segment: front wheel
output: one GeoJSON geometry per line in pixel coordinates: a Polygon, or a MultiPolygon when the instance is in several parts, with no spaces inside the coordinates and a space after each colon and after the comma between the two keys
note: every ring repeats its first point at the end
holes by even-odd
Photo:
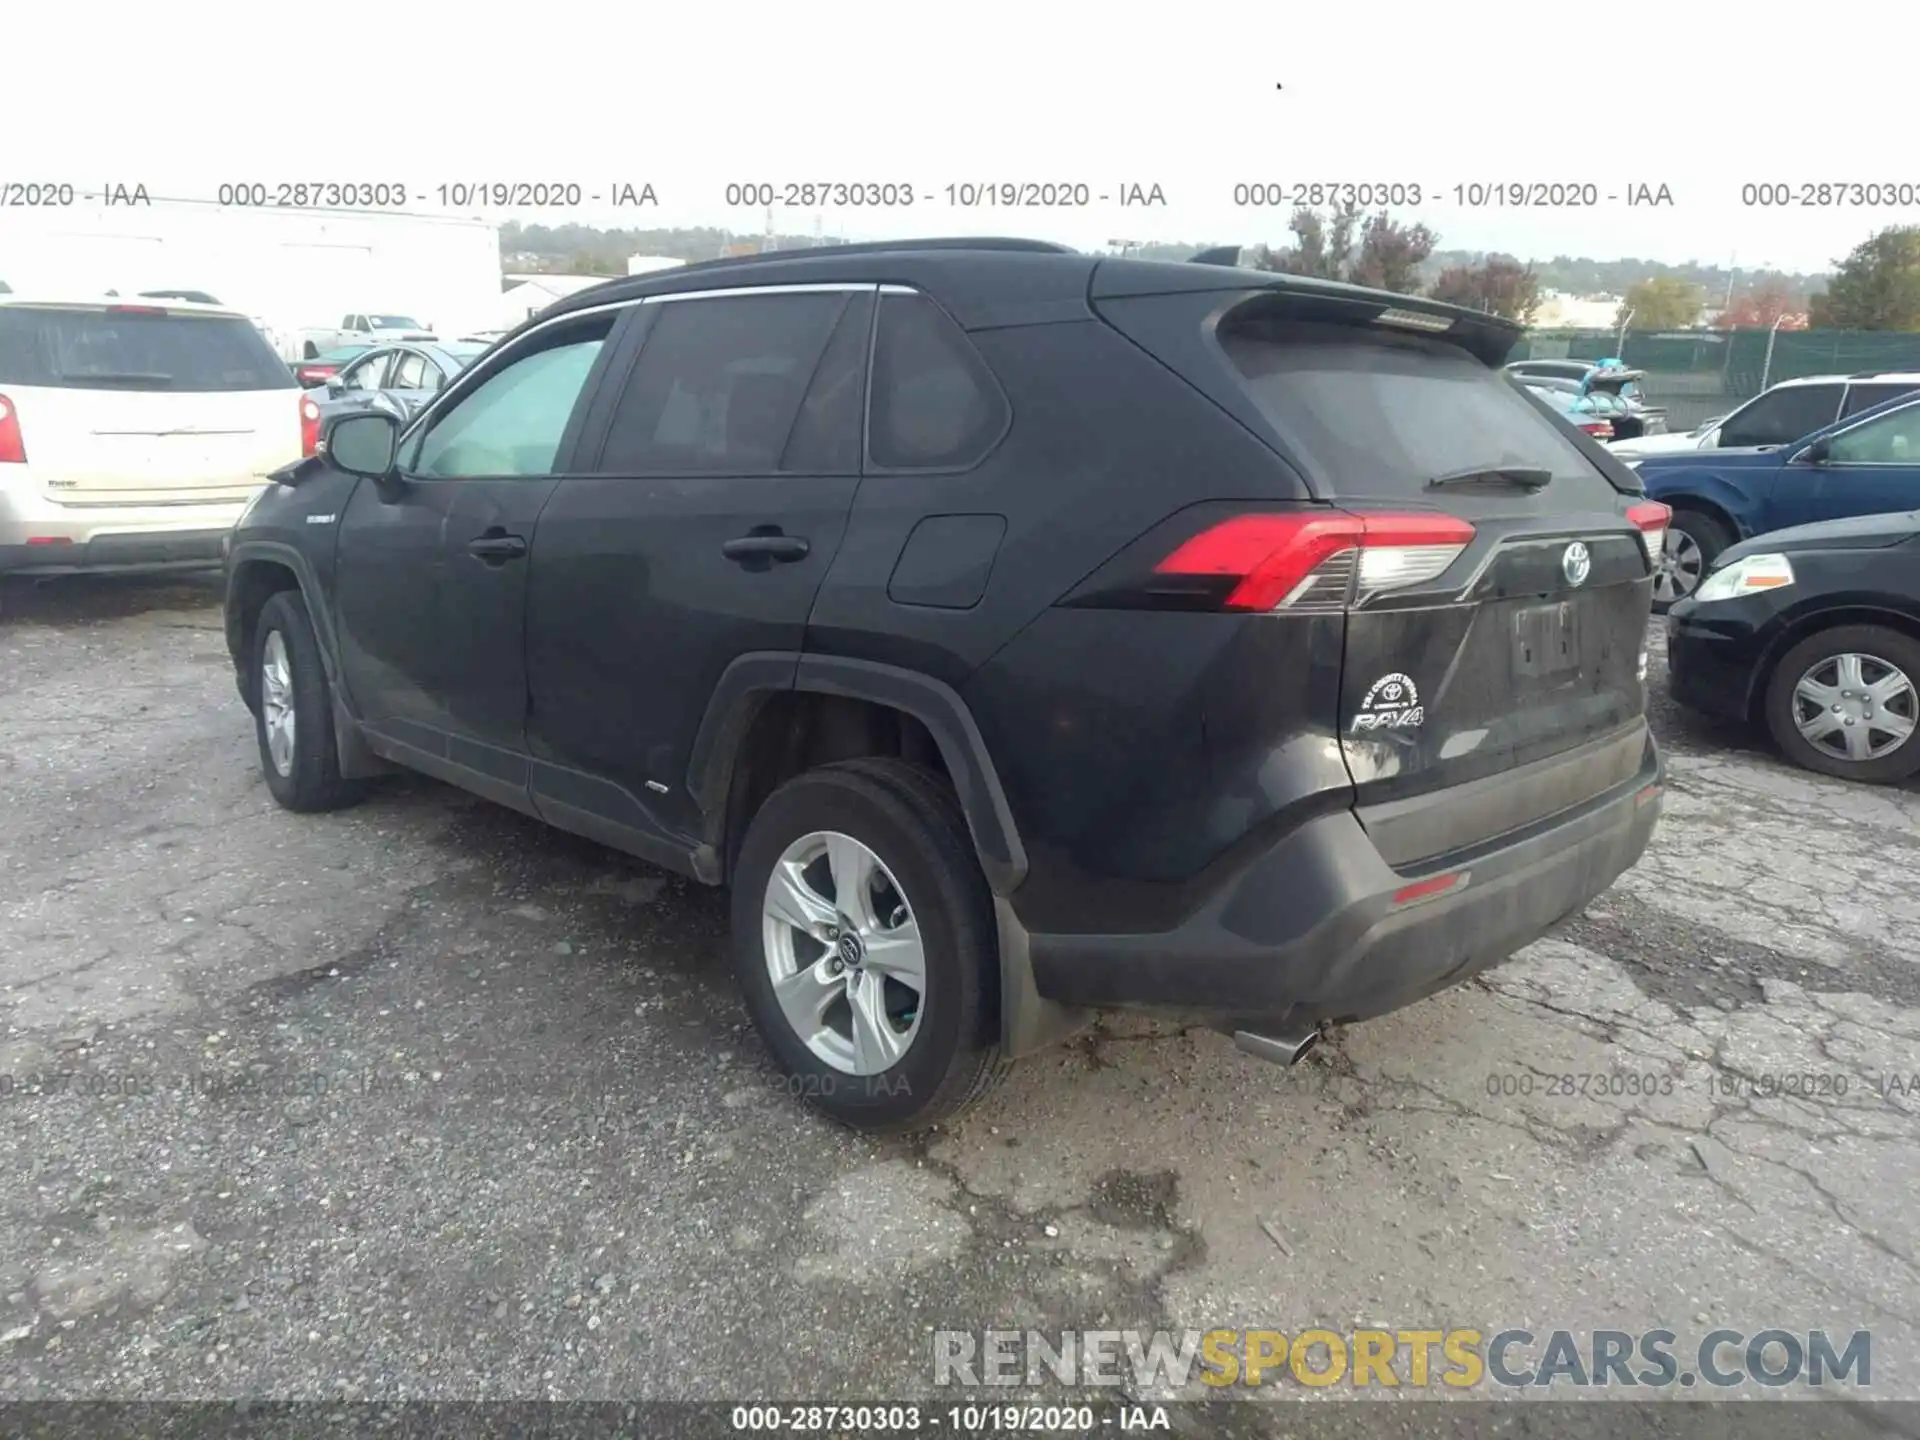
{"type": "Polygon", "coordinates": [[[998,954],[991,899],[958,804],[949,788],[926,770],[892,759],[862,759],[821,767],[787,782],[764,803],[748,829],[733,871],[732,925],[736,966],[749,1012],[796,1095],[849,1126],[877,1134],[921,1130],[954,1115],[990,1090],[1006,1070],[997,1042],[998,954]]]}
{"type": "Polygon", "coordinates": [[[253,657],[256,733],[263,776],[272,795],[282,807],[299,812],[333,810],[358,797],[361,787],[341,777],[330,689],[308,611],[297,592],[284,590],[269,597],[255,624],[253,657]]]}
{"type": "Polygon", "coordinates": [[[1653,598],[1655,613],[1663,613],[1675,602],[1693,594],[1716,558],[1734,542],[1734,536],[1718,520],[1695,511],[1679,510],[1674,513],[1665,534],[1662,555],[1655,565],[1653,598]]]}
{"type": "Polygon", "coordinates": [[[1786,756],[1802,766],[1825,774],[1868,783],[1895,783],[1920,773],[1920,643],[1904,634],[1878,625],[1839,626],[1803,640],[1782,657],[1772,677],[1765,702],[1768,728],[1786,756]]]}

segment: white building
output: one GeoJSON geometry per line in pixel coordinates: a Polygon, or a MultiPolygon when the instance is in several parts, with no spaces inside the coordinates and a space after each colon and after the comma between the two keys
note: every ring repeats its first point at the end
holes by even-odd
{"type": "Polygon", "coordinates": [[[142,290],[197,289],[255,317],[277,335],[338,323],[348,313],[375,311],[408,315],[447,334],[477,327],[499,300],[498,227],[475,219],[368,211],[328,211],[236,206],[157,198],[146,204],[83,204],[63,208],[9,209],[0,230],[0,276],[16,293],[98,294],[110,289],[128,297],[142,290]]]}
{"type": "Polygon", "coordinates": [[[1530,324],[1534,329],[1613,329],[1617,322],[1621,300],[1610,296],[1579,297],[1548,290],[1541,295],[1539,305],[1530,324]]]}
{"type": "Polygon", "coordinates": [[[485,325],[472,327],[482,329],[511,329],[558,301],[591,287],[602,284],[610,277],[537,274],[525,275],[507,275],[502,278],[506,288],[493,303],[491,317],[485,325]]]}
{"type": "Polygon", "coordinates": [[[629,276],[651,273],[683,266],[686,262],[680,259],[660,256],[634,255],[627,259],[627,272],[629,276]]]}

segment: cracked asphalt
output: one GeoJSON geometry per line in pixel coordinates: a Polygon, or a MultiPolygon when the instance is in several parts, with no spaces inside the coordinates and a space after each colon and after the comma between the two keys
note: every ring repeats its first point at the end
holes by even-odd
{"type": "Polygon", "coordinates": [[[929,1394],[934,1329],[1476,1328],[1674,1330],[1684,1347],[1710,1329],[1872,1330],[1873,1397],[1920,1399],[1920,789],[1865,790],[1788,768],[1747,735],[1699,727],[1666,704],[1656,635],[1656,725],[1673,765],[1666,820],[1647,859],[1585,913],[1481,981],[1343,1034],[1291,1072],[1245,1060],[1221,1037],[1121,1018],[1020,1067],[987,1104],[925,1141],[870,1143],[804,1111],[765,1063],[728,974],[723,897],[424,780],[398,780],[352,811],[316,818],[281,813],[258,778],[250,721],[233,691],[212,580],[76,580],[6,589],[0,620],[0,1133],[0,1398],[875,1398],[929,1394]]]}

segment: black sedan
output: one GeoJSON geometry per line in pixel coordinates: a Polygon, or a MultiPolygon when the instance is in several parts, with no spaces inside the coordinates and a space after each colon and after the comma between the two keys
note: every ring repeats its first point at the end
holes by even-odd
{"type": "Polygon", "coordinates": [[[1670,685],[1674,700],[1694,710],[1737,721],[1762,720],[1789,759],[1817,772],[1870,783],[1894,783],[1920,773],[1920,510],[1823,522],[1763,534],[1724,550],[1691,597],[1675,603],[1667,615],[1670,685]]]}

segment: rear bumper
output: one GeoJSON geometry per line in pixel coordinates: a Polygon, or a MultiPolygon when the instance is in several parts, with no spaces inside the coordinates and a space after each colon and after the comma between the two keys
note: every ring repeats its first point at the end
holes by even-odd
{"type": "Polygon", "coordinates": [[[1594,799],[1418,873],[1394,871],[1352,810],[1323,816],[1293,831],[1245,867],[1178,929],[1149,935],[1032,935],[1028,940],[1038,994],[1061,1003],[1094,1007],[1150,1007],[1202,1014],[1219,1023],[1265,1022],[1303,1025],[1364,1019],[1395,1010],[1499,963],[1592,900],[1639,860],[1658,822],[1664,764],[1649,734],[1637,775],[1594,799]],[[1467,875],[1451,889],[1422,898],[1400,899],[1411,884],[1457,872],[1467,875]]]}
{"type": "Polygon", "coordinates": [[[51,503],[22,485],[0,485],[0,573],[44,574],[214,566],[221,562],[223,540],[246,507],[247,499],[182,504],[69,506],[51,503]]]}

